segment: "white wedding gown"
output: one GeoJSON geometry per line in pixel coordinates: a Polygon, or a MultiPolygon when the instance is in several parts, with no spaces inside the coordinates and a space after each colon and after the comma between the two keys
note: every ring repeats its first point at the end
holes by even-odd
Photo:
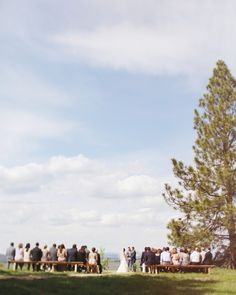
{"type": "Polygon", "coordinates": [[[120,264],[117,270],[118,273],[124,273],[128,272],[128,267],[127,258],[124,252],[122,252],[120,256],[120,264]]]}

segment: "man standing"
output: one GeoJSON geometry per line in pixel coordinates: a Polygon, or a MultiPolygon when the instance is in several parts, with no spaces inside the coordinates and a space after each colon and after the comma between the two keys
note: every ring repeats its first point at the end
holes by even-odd
{"type": "Polygon", "coordinates": [[[136,270],[135,264],[136,260],[136,252],[134,247],[132,247],[131,250],[131,271],[135,272],[136,270]]]}
{"type": "Polygon", "coordinates": [[[211,250],[209,247],[208,250],[205,255],[203,262],[203,264],[208,265],[212,265],[213,263],[213,256],[211,252],[211,250]]]}
{"type": "Polygon", "coordinates": [[[147,251],[145,257],[145,264],[150,274],[151,272],[152,274],[153,269],[152,267],[155,263],[155,254],[152,250],[151,252],[151,248],[149,247],[148,246],[147,251]]]}
{"type": "Polygon", "coordinates": [[[14,244],[15,243],[11,242],[9,247],[7,248],[6,252],[6,256],[8,264],[8,269],[9,269],[11,261],[13,261],[15,257],[15,254],[16,250],[14,246],[14,244]]]}
{"type": "Polygon", "coordinates": [[[142,251],[141,259],[140,263],[141,271],[145,273],[146,271],[146,267],[145,263],[146,257],[145,259],[148,247],[145,247],[143,253],[142,251]]]}
{"type": "Polygon", "coordinates": [[[97,263],[98,273],[100,273],[101,275],[102,271],[101,256],[99,252],[97,251],[96,250],[97,256],[97,263]]]}
{"type": "Polygon", "coordinates": [[[43,255],[42,251],[39,247],[39,243],[37,241],[35,248],[33,248],[30,252],[30,256],[32,261],[32,265],[33,271],[39,271],[40,269],[40,264],[39,264],[35,262],[41,261],[42,255],[43,255]]]}
{"type": "Polygon", "coordinates": [[[131,270],[131,249],[129,246],[126,253],[128,265],[128,269],[131,270]]]}

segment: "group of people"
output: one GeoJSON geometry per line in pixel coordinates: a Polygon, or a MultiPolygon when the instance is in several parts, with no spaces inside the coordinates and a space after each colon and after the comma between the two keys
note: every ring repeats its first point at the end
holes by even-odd
{"type": "MultiPolygon", "coordinates": [[[[53,244],[49,249],[47,245],[44,245],[41,249],[38,242],[32,249],[30,243],[27,243],[24,247],[22,243],[15,247],[13,241],[6,251],[6,256],[8,263],[8,269],[13,261],[17,270],[18,266],[21,270],[26,263],[28,270],[32,267],[33,271],[39,271],[41,269],[45,270],[50,268],[50,263],[45,263],[54,261],[63,262],[80,262],[82,266],[79,266],[78,271],[102,273],[102,267],[100,254],[94,246],[89,252],[87,246],[83,245],[78,249],[76,244],[72,245],[72,247],[67,249],[64,244],[59,245],[53,244]]],[[[162,249],[158,249],[146,247],[142,253],[140,261],[141,272],[147,272],[150,266],[157,265],[174,265],[178,266],[195,265],[201,265],[199,264],[210,265],[213,263],[213,256],[210,248],[206,249],[198,247],[191,249],[187,249],[181,248],[181,249],[165,247],[162,249]]],[[[117,270],[118,273],[131,272],[136,272],[136,251],[134,247],[128,247],[126,251],[125,247],[120,254],[120,264],[117,270]]],[[[68,263],[67,269],[59,264],[57,270],[72,270],[73,266],[68,263]]]]}
{"type": "Polygon", "coordinates": [[[132,271],[130,272],[135,272],[136,270],[135,261],[136,263],[136,251],[134,247],[128,247],[127,252],[125,248],[124,247],[120,255],[120,264],[117,270],[118,273],[122,273],[132,271]]]}
{"type": "MultiPolygon", "coordinates": [[[[140,261],[140,267],[142,272],[148,272],[150,266],[157,265],[173,265],[177,266],[198,265],[202,264],[207,265],[211,265],[213,262],[213,256],[209,247],[208,249],[197,247],[190,249],[182,248],[178,250],[175,246],[170,251],[170,247],[163,247],[163,249],[157,249],[149,247],[145,247],[142,253],[140,261]]],[[[128,250],[123,249],[120,255],[120,264],[118,268],[117,272],[127,272],[136,270],[136,264],[135,266],[136,258],[136,252],[134,247],[128,247],[128,250]]]]}
{"type": "Polygon", "coordinates": [[[204,264],[207,265],[211,265],[213,262],[213,256],[210,248],[206,249],[204,248],[196,247],[192,249],[188,249],[182,248],[178,250],[175,246],[171,251],[169,247],[165,247],[161,250],[162,249],[157,249],[146,247],[142,253],[141,257],[140,266],[143,272],[147,272],[150,265],[168,265],[172,264],[177,266],[196,265],[204,264]]]}
{"type": "MultiPolygon", "coordinates": [[[[26,243],[25,248],[21,242],[16,248],[12,242],[6,251],[6,256],[9,268],[13,260],[17,270],[18,266],[21,270],[23,267],[25,262],[27,262],[28,269],[29,271],[31,264],[33,271],[45,270],[48,266],[47,261],[70,262],[81,262],[82,266],[78,268],[78,271],[85,271],[102,273],[102,268],[100,255],[94,246],[90,252],[85,244],[79,248],[81,249],[77,249],[77,245],[75,243],[71,248],[67,249],[64,244],[59,245],[53,244],[50,248],[46,245],[41,249],[38,242],[32,249],[30,243],[26,243]],[[35,263],[40,261],[46,263],[44,264],[35,263]]],[[[67,270],[63,267],[59,267],[58,265],[58,270],[67,270]]],[[[68,270],[72,270],[72,267],[68,264],[68,270]]]]}

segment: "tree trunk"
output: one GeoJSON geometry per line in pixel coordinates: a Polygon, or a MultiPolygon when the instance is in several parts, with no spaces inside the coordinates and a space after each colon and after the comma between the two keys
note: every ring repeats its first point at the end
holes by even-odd
{"type": "MultiPolygon", "coordinates": [[[[229,243],[230,264],[230,268],[235,269],[236,269],[236,237],[235,230],[234,232],[230,232],[229,235],[229,239],[230,245],[229,243]]],[[[235,228],[235,225],[234,226],[235,228]]]]}

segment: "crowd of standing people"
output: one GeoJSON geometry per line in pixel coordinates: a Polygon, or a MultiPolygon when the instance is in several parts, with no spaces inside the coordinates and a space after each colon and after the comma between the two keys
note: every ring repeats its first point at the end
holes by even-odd
{"type": "MultiPolygon", "coordinates": [[[[14,261],[16,269],[21,268],[27,263],[28,271],[32,265],[32,271],[46,270],[50,270],[50,268],[46,262],[48,261],[69,262],[81,262],[82,266],[78,268],[78,271],[85,271],[102,273],[102,269],[100,253],[93,247],[90,252],[86,245],[82,245],[78,250],[76,243],[70,248],[66,249],[65,245],[63,244],[58,245],[54,244],[49,248],[45,244],[41,249],[38,242],[32,249],[30,243],[26,243],[25,248],[21,242],[16,248],[12,242],[6,251],[6,256],[9,268],[12,261],[14,261]],[[45,262],[45,266],[43,263],[39,264],[38,261],[45,262]]],[[[58,266],[58,270],[72,270],[73,266],[72,268],[68,263],[68,269],[65,269],[65,266],[58,266]]]]}
{"type": "Polygon", "coordinates": [[[192,249],[182,248],[178,250],[175,246],[171,251],[169,247],[165,247],[162,249],[157,249],[146,247],[142,253],[141,257],[140,266],[143,272],[147,272],[150,265],[174,265],[179,266],[196,265],[200,265],[202,264],[207,265],[211,265],[213,262],[213,256],[210,248],[206,249],[204,248],[196,247],[192,249]]]}

